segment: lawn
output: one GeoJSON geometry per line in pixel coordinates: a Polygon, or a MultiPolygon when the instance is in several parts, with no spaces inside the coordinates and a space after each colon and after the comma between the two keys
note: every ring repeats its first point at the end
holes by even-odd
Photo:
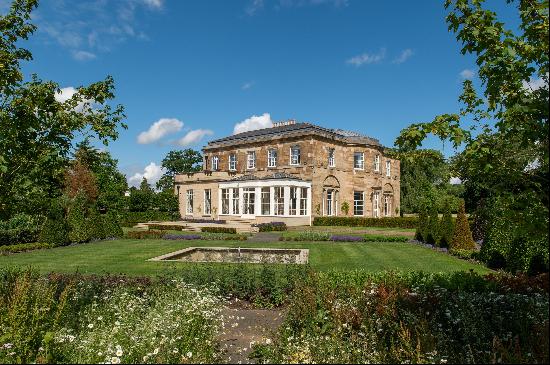
{"type": "MultiPolygon", "coordinates": [[[[318,232],[326,232],[334,234],[369,234],[388,235],[414,237],[416,229],[399,228],[389,227],[357,227],[335,226],[312,226],[305,229],[318,232]]],[[[304,227],[289,227],[288,230],[291,231],[303,231],[304,227]]]]}
{"type": "Polygon", "coordinates": [[[407,243],[345,243],[323,242],[291,242],[255,243],[251,241],[184,241],[119,239],[121,240],[104,241],[15,254],[0,257],[0,267],[13,266],[31,266],[43,273],[54,272],[75,272],[100,274],[105,273],[121,273],[131,275],[153,275],[169,273],[188,266],[201,264],[157,262],[149,262],[148,259],[188,247],[197,246],[240,247],[306,248],[310,250],[310,264],[314,269],[324,271],[332,269],[350,270],[361,269],[369,271],[398,270],[408,271],[443,272],[473,270],[482,274],[490,271],[485,267],[416,245],[407,243]]]}

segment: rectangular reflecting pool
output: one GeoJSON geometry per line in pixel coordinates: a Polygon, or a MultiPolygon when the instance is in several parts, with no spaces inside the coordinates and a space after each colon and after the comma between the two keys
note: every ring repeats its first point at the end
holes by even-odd
{"type": "Polygon", "coordinates": [[[185,249],[177,251],[150,259],[147,261],[172,261],[190,262],[241,263],[270,263],[293,264],[308,264],[309,249],[286,249],[264,248],[239,248],[217,247],[190,247],[185,249]]]}

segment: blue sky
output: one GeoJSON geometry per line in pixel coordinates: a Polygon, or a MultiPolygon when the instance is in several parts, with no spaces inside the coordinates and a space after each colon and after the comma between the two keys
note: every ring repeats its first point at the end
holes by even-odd
{"type": "MultiPolygon", "coordinates": [[[[169,150],[188,147],[199,149],[209,140],[232,134],[239,123],[238,130],[266,125],[273,121],[293,119],[315,123],[325,127],[355,130],[379,139],[384,145],[391,146],[401,130],[411,123],[431,120],[437,114],[457,111],[461,82],[465,77],[476,78],[474,57],[462,55],[454,34],[448,33],[442,1],[280,0],[244,0],[240,1],[98,0],[42,0],[33,17],[38,30],[24,46],[32,51],[35,60],[24,66],[24,70],[58,82],[68,96],[74,88],[112,75],[116,83],[116,102],[125,105],[128,128],[108,148],[133,184],[143,175],[153,180],[159,177],[159,164],[169,150]]],[[[512,17],[513,9],[495,1],[506,17],[512,17]]],[[[442,144],[432,139],[425,146],[441,149],[442,144]]],[[[445,154],[453,151],[447,145],[445,154]]]]}

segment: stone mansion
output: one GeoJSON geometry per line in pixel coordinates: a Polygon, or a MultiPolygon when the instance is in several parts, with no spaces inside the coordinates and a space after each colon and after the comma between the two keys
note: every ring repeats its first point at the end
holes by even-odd
{"type": "Polygon", "coordinates": [[[329,129],[308,123],[298,123],[291,120],[274,124],[273,127],[240,133],[209,142],[203,149],[204,159],[202,172],[175,175],[175,191],[178,196],[180,213],[183,218],[198,218],[246,221],[257,223],[281,221],[289,225],[311,225],[312,217],[323,216],[387,217],[398,215],[400,207],[400,162],[384,155],[384,148],[377,140],[358,133],[339,129],[329,129]]]}

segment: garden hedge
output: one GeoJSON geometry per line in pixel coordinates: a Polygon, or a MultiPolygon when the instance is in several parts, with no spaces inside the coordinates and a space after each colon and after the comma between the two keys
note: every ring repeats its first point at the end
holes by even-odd
{"type": "Polygon", "coordinates": [[[418,217],[391,217],[383,218],[361,217],[315,217],[313,221],[313,226],[340,226],[363,227],[377,227],[400,228],[412,229],[417,227],[418,217]]]}
{"type": "Polygon", "coordinates": [[[138,212],[126,212],[122,214],[121,225],[127,227],[131,227],[138,223],[146,222],[151,221],[174,221],[179,219],[180,217],[178,212],[164,212],[156,211],[150,210],[152,211],[138,212]]]}
{"type": "Polygon", "coordinates": [[[203,232],[216,233],[221,233],[236,234],[237,232],[236,228],[232,227],[201,227],[201,231],[203,232]]]}
{"type": "Polygon", "coordinates": [[[15,253],[27,251],[39,249],[52,248],[57,246],[52,244],[41,242],[33,242],[31,243],[26,243],[0,246],[0,254],[15,253]]]}
{"type": "Polygon", "coordinates": [[[182,225],[174,225],[154,224],[147,224],[147,227],[150,229],[161,230],[173,230],[182,231],[183,227],[182,225]]]}

